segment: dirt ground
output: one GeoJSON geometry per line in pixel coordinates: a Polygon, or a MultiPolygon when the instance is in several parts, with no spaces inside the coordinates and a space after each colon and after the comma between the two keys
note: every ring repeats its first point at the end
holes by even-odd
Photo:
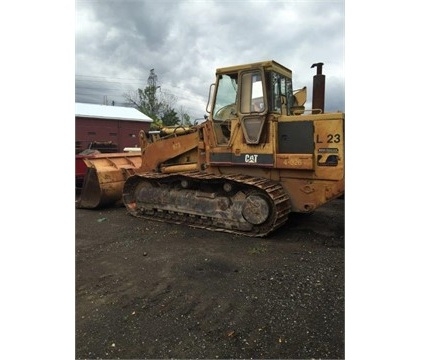
{"type": "Polygon", "coordinates": [[[322,359],[339,359],[345,357],[345,306],[344,199],[338,199],[320,208],[311,215],[291,215],[288,223],[267,238],[251,238],[135,218],[127,214],[124,206],[100,210],[76,209],[76,359],[117,359],[194,358],[229,359],[233,358],[322,359]]]}

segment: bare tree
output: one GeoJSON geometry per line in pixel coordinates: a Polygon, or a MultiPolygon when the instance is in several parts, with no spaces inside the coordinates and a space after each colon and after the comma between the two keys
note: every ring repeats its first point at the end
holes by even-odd
{"type": "Polygon", "coordinates": [[[178,109],[178,114],[180,119],[180,123],[187,126],[191,125],[191,121],[190,116],[188,113],[186,113],[183,107],[184,106],[180,106],[179,111],[178,109]]]}

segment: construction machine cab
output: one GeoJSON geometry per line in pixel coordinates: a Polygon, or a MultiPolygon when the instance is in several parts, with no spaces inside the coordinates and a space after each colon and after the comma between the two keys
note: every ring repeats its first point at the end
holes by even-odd
{"type": "Polygon", "coordinates": [[[293,115],[297,110],[297,106],[303,107],[303,95],[298,101],[293,93],[292,84],[292,74],[290,70],[273,61],[264,62],[227,68],[217,69],[216,83],[211,86],[210,99],[207,110],[210,114],[210,118],[213,122],[217,144],[226,146],[230,143],[231,129],[231,124],[236,121],[240,124],[246,143],[250,145],[260,143],[265,122],[270,114],[286,115],[293,115]]]}

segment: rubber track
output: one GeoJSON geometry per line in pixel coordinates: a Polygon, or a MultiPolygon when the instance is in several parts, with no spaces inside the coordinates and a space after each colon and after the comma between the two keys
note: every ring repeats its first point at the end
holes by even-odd
{"type": "Polygon", "coordinates": [[[253,237],[264,237],[284,224],[288,219],[288,215],[291,208],[288,195],[285,192],[283,188],[279,183],[269,179],[244,175],[223,175],[209,174],[198,172],[181,172],[183,173],[169,174],[155,173],[135,174],[143,179],[154,180],[159,180],[178,177],[183,178],[189,178],[203,182],[208,181],[225,179],[234,182],[253,187],[265,192],[272,200],[275,206],[275,221],[270,228],[264,228],[256,226],[256,231],[244,231],[222,228],[213,225],[210,217],[204,216],[184,216],[184,212],[173,213],[170,211],[157,211],[155,215],[150,215],[142,213],[134,214],[130,212],[131,215],[142,218],[178,224],[185,224],[191,227],[224,232],[253,237]]]}

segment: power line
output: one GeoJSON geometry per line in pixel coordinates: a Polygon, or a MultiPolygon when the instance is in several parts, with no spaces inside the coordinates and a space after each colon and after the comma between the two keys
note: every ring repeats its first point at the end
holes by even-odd
{"type": "MultiPolygon", "coordinates": [[[[88,77],[104,79],[109,79],[126,80],[135,81],[144,82],[147,80],[145,79],[133,78],[129,78],[113,77],[101,76],[87,75],[75,74],[75,78],[76,76],[83,77],[88,77]]],[[[102,81],[100,80],[93,80],[96,81],[102,81]]]]}
{"type": "MultiPolygon", "coordinates": [[[[135,91],[139,88],[143,89],[146,81],[145,79],[131,78],[112,77],[91,75],[75,74],[75,97],[83,97],[88,96],[93,98],[98,97],[102,98],[107,95],[111,98],[124,98],[127,91],[135,91]],[[130,87],[134,85],[139,85],[136,89],[131,90],[130,87]],[[91,83],[99,85],[95,87],[91,87],[91,83]],[[93,93],[89,93],[84,90],[93,90],[93,93]],[[117,93],[119,91],[123,91],[121,94],[117,93]],[[86,84],[90,86],[81,86],[86,84]],[[105,84],[109,86],[103,86],[102,84],[105,84]],[[122,81],[130,81],[126,83],[122,81]]],[[[191,98],[196,98],[195,106],[191,106],[187,105],[186,108],[195,113],[206,113],[205,105],[201,107],[197,105],[199,99],[204,103],[205,96],[189,92],[189,95],[184,95],[188,90],[178,87],[168,85],[170,86],[164,86],[162,92],[175,96],[177,100],[181,101],[182,100],[191,101],[191,98]]]]}

